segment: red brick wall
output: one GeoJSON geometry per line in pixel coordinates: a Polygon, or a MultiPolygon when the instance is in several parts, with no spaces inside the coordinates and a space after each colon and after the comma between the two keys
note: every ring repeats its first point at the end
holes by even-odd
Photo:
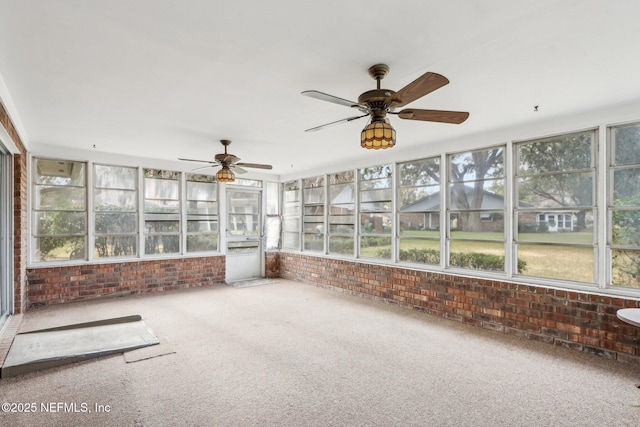
{"type": "Polygon", "coordinates": [[[265,252],[265,276],[268,278],[275,278],[280,277],[279,254],[278,252],[265,252]]]}
{"type": "Polygon", "coordinates": [[[14,155],[14,193],[13,198],[14,220],[14,313],[22,313],[26,307],[26,285],[25,280],[26,274],[27,252],[27,189],[28,185],[26,164],[27,152],[21,140],[15,127],[3,105],[0,102],[0,124],[7,132],[20,152],[20,154],[14,155]]]}
{"type": "Polygon", "coordinates": [[[354,294],[363,295],[389,303],[408,307],[475,326],[530,339],[626,362],[640,364],[640,328],[618,321],[616,311],[621,308],[640,307],[640,301],[623,298],[474,278],[388,266],[383,266],[297,254],[279,253],[279,264],[281,277],[324,286],[340,288],[354,294]]]}
{"type": "Polygon", "coordinates": [[[205,257],[95,264],[69,266],[29,268],[27,272],[28,280],[27,292],[28,308],[37,306],[57,304],[108,296],[154,292],[211,285],[225,282],[225,256],[220,256],[205,257]]]}

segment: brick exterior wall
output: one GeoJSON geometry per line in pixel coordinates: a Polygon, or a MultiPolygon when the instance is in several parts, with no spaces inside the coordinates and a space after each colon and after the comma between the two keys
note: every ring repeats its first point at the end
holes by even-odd
{"type": "Polygon", "coordinates": [[[280,277],[300,281],[324,287],[338,288],[347,292],[410,308],[478,327],[547,343],[624,362],[640,364],[640,329],[616,319],[616,310],[623,308],[640,307],[640,301],[636,300],[567,290],[562,290],[433,272],[421,271],[391,266],[372,265],[351,261],[287,253],[279,253],[280,277]]]}
{"type": "Polygon", "coordinates": [[[279,252],[265,252],[265,276],[268,278],[275,278],[280,277],[279,252]]]}
{"type": "Polygon", "coordinates": [[[14,156],[14,179],[13,183],[14,189],[13,199],[14,223],[14,313],[22,313],[26,308],[26,281],[27,249],[27,222],[28,218],[27,205],[27,190],[28,186],[27,173],[27,152],[15,127],[3,105],[0,102],[0,123],[7,132],[20,152],[20,153],[14,156]]]}
{"type": "Polygon", "coordinates": [[[31,268],[27,269],[28,283],[27,300],[29,309],[38,306],[58,304],[110,296],[156,292],[225,283],[225,256],[220,256],[205,257],[95,264],[68,266],[31,268]]]}

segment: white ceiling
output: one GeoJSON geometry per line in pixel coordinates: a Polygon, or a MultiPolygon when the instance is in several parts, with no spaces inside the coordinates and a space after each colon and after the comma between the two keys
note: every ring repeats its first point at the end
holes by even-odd
{"type": "Polygon", "coordinates": [[[373,63],[387,63],[392,69],[382,86],[396,91],[429,70],[445,75],[452,83],[410,104],[414,108],[470,111],[470,118],[461,125],[409,121],[390,116],[397,133],[396,151],[554,117],[640,99],[640,58],[638,54],[640,3],[636,0],[406,0],[390,1],[368,0],[108,0],[0,0],[0,76],[4,82],[3,99],[31,153],[51,152],[52,146],[62,154],[87,150],[94,158],[126,155],[173,162],[179,157],[210,159],[222,149],[217,140],[232,139],[230,151],[247,162],[274,164],[273,174],[286,175],[360,161],[376,164],[392,153],[363,150],[359,145],[359,133],[366,123],[364,119],[305,134],[307,128],[355,115],[349,108],[301,96],[301,91],[313,89],[352,100],[376,85],[366,71],[373,63]]]}

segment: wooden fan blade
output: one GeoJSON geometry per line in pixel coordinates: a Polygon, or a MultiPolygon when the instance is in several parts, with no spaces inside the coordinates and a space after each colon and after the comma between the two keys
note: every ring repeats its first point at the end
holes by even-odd
{"type": "Polygon", "coordinates": [[[393,107],[401,107],[410,103],[444,86],[449,83],[449,80],[445,77],[437,73],[427,72],[397,92],[387,99],[387,104],[393,107]]]}
{"type": "Polygon", "coordinates": [[[468,112],[449,111],[439,110],[406,109],[405,109],[396,114],[401,118],[405,119],[427,121],[457,124],[463,123],[469,116],[468,112]]]}
{"type": "Polygon", "coordinates": [[[218,163],[214,161],[199,160],[195,159],[178,158],[178,160],[185,161],[197,162],[208,163],[215,165],[219,164],[218,163]]]}
{"type": "Polygon", "coordinates": [[[307,132],[315,131],[334,125],[344,123],[358,119],[364,117],[369,116],[369,114],[363,114],[365,115],[351,117],[349,118],[343,119],[325,124],[312,128],[304,130],[307,132]]]}
{"type": "Polygon", "coordinates": [[[265,169],[271,170],[273,166],[265,164],[261,164],[249,163],[242,162],[240,163],[235,164],[235,166],[240,166],[252,168],[265,169]]]}
{"type": "Polygon", "coordinates": [[[234,163],[240,160],[240,158],[236,156],[231,154],[227,154],[224,159],[223,161],[227,163],[234,163]]]}

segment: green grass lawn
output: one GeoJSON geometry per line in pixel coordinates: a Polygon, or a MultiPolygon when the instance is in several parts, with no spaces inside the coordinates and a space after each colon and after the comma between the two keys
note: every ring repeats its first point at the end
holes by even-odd
{"type": "MultiPolygon", "coordinates": [[[[594,252],[592,247],[575,247],[571,246],[526,244],[530,242],[541,243],[548,243],[591,244],[593,237],[592,232],[557,233],[519,233],[518,258],[526,263],[526,269],[522,274],[527,275],[585,282],[593,282],[594,268],[594,252]]],[[[467,253],[475,252],[500,256],[504,256],[503,233],[488,233],[454,232],[455,239],[451,243],[451,251],[467,253]],[[484,240],[456,240],[459,239],[480,239],[484,240]]],[[[434,239],[423,239],[416,236],[434,236],[434,232],[428,232],[412,231],[411,234],[417,238],[401,238],[401,249],[428,249],[439,250],[441,241],[434,239]]],[[[378,251],[383,249],[390,250],[389,246],[373,246],[360,249],[362,255],[375,257],[378,251]]]]}

